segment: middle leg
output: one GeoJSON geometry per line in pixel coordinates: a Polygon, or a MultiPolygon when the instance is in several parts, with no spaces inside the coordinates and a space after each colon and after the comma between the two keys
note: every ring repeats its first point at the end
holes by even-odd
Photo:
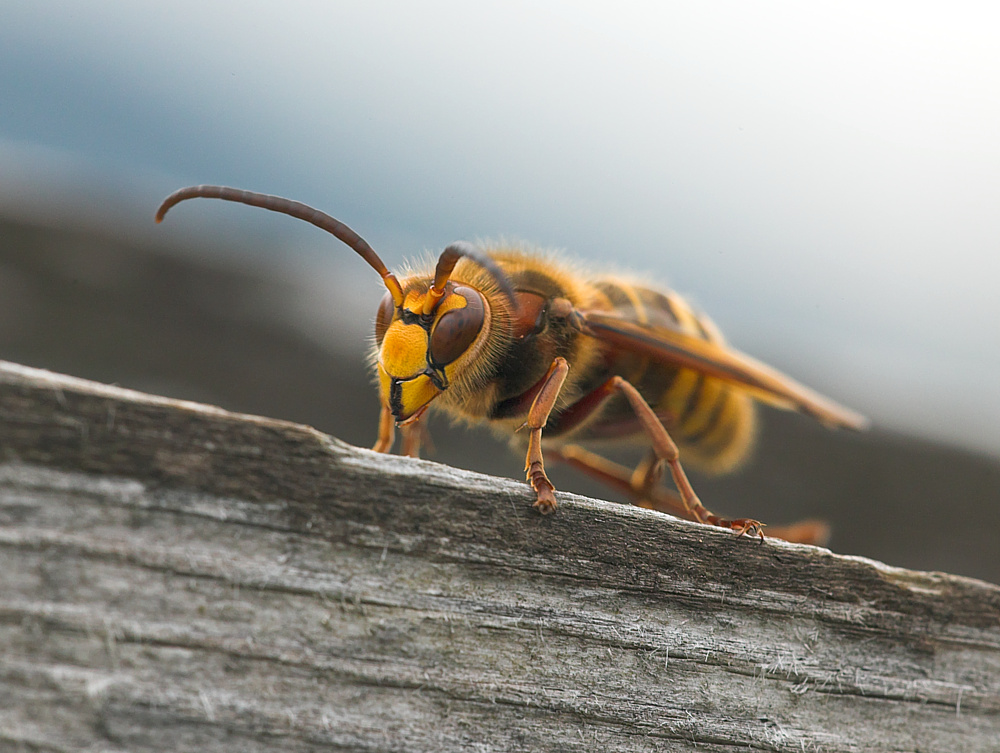
{"type": "MultiPolygon", "coordinates": [[[[739,535],[746,534],[763,536],[763,524],[756,520],[747,518],[729,520],[715,515],[704,507],[694,490],[680,462],[679,450],[656,413],[631,383],[616,375],[578,401],[560,416],[560,428],[565,429],[580,424],[601,407],[608,398],[617,393],[625,397],[652,445],[653,455],[628,476],[627,484],[633,495],[645,500],[641,492],[651,490],[659,480],[664,464],[669,468],[673,482],[678,492],[682,516],[695,521],[731,529],[739,535]]],[[[600,466],[604,471],[609,469],[605,466],[600,466]]],[[[663,500],[669,505],[673,501],[663,500]]]]}

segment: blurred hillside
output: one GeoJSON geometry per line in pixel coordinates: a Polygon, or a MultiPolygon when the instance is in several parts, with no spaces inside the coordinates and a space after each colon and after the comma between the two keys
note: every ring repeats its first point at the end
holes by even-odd
{"type": "MultiPolygon", "coordinates": [[[[371,445],[376,435],[378,404],[364,360],[365,341],[352,337],[324,344],[300,326],[303,305],[314,306],[316,319],[330,320],[332,308],[349,304],[338,297],[333,276],[327,301],[304,293],[304,279],[277,266],[233,264],[210,249],[173,248],[123,241],[109,233],[52,226],[0,217],[0,358],[132,388],[310,424],[354,444],[371,445]]],[[[693,479],[707,506],[723,514],[757,517],[775,524],[818,515],[834,525],[833,550],[873,557],[894,565],[958,573],[1000,582],[1000,558],[996,557],[995,531],[1000,530],[1000,463],[995,459],[875,430],[865,435],[829,432],[806,419],[765,409],[762,441],[756,459],[741,472],[722,479],[693,479]]],[[[435,460],[499,475],[520,477],[522,460],[482,431],[470,432],[431,420],[435,460]]],[[[553,479],[560,488],[607,498],[607,491],[564,469],[553,468],[553,479]]],[[[365,314],[375,314],[376,295],[365,314]]]]}

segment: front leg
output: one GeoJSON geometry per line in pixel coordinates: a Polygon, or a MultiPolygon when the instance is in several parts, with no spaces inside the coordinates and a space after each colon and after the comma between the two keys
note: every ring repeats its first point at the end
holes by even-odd
{"type": "Polygon", "coordinates": [[[378,439],[372,449],[377,452],[384,453],[390,452],[394,443],[395,437],[395,420],[388,405],[382,404],[379,421],[378,439]]]}
{"type": "Polygon", "coordinates": [[[401,454],[408,457],[419,458],[421,447],[426,436],[426,429],[425,424],[419,421],[412,421],[401,425],[402,441],[402,445],[401,454]]]}
{"type": "Polygon", "coordinates": [[[524,426],[530,430],[525,468],[526,478],[536,493],[537,499],[533,506],[544,514],[552,513],[557,505],[554,493],[555,489],[545,473],[541,445],[542,431],[555,404],[560,390],[568,373],[569,367],[565,358],[557,357],[553,362],[544,379],[543,385],[533,401],[524,426]]]}
{"type": "MultiPolygon", "coordinates": [[[[422,441],[427,438],[425,426],[415,418],[403,424],[401,428],[403,438],[402,449],[402,454],[411,457],[419,457],[422,441]]],[[[378,439],[372,449],[377,452],[386,453],[391,452],[395,439],[395,421],[390,409],[387,405],[382,405],[380,414],[378,439]]]]}

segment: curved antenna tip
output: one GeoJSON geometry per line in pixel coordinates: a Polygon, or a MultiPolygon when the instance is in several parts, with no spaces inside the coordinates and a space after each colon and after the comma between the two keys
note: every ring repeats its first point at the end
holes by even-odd
{"type": "Polygon", "coordinates": [[[183,201],[195,198],[214,198],[248,205],[287,215],[304,221],[329,233],[358,253],[382,278],[397,306],[402,305],[403,295],[399,283],[368,243],[345,224],[327,214],[302,203],[276,196],[264,194],[219,185],[198,185],[179,189],[164,199],[155,216],[155,223],[160,223],[170,208],[183,201]]]}

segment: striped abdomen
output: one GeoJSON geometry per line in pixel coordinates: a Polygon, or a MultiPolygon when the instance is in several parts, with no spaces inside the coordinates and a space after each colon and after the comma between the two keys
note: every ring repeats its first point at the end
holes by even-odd
{"type": "MultiPolygon", "coordinates": [[[[687,462],[709,472],[723,472],[731,469],[748,456],[755,436],[756,416],[753,401],[745,392],[693,370],[655,361],[647,357],[615,348],[609,350],[602,375],[593,375],[592,381],[598,383],[612,375],[619,375],[633,384],[659,415],[687,462]]],[[[672,291],[661,291],[616,279],[605,279],[594,282],[595,287],[607,298],[610,309],[638,324],[679,329],[711,342],[724,343],[723,337],[711,320],[702,314],[696,314],[685,300],[672,291]]],[[[578,440],[641,436],[634,414],[622,398],[615,398],[597,420],[584,427],[573,439],[578,440]]]]}

